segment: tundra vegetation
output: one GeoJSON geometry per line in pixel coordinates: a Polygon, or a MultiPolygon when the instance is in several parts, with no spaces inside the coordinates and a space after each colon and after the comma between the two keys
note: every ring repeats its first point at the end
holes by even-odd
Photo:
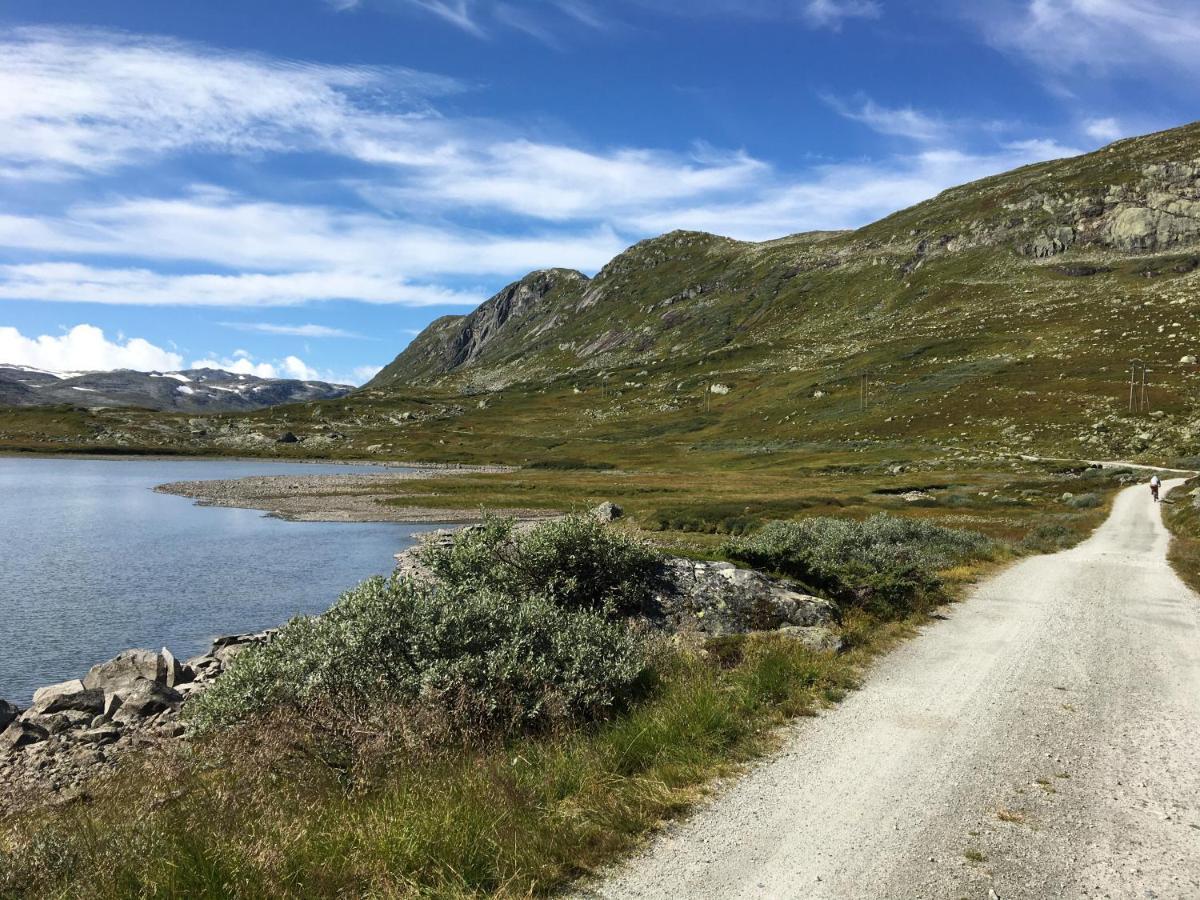
{"type": "Polygon", "coordinates": [[[127,759],[116,773],[67,802],[6,817],[0,826],[0,896],[97,897],[525,896],[546,894],[610,861],[703,796],[707,784],[775,745],[780,723],[816,712],[852,689],[873,656],[910,631],[989,564],[1012,554],[1008,545],[976,533],[883,514],[861,522],[825,518],[773,523],[727,544],[727,554],[791,574],[840,605],[845,650],[815,651],[783,635],[764,633],[693,639],[656,630],[648,624],[661,554],[637,532],[576,516],[523,531],[497,518],[423,553],[424,577],[372,579],[345,593],[325,616],[292,620],[271,643],[241,653],[215,685],[186,706],[196,735],[184,744],[127,759]]]}

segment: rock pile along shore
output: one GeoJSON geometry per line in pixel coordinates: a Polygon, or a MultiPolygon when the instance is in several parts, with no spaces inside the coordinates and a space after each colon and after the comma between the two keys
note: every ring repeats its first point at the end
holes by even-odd
{"type": "MultiPolygon", "coordinates": [[[[129,650],[93,667],[82,677],[38,689],[28,710],[0,700],[0,805],[11,810],[49,795],[71,796],[90,777],[113,767],[122,754],[187,738],[189,732],[180,720],[181,707],[212,684],[241,652],[272,640],[278,629],[217,638],[208,652],[181,663],[168,651],[129,650]]],[[[830,601],[803,593],[796,584],[727,563],[668,558],[659,563],[659,587],[643,618],[652,629],[686,639],[769,631],[799,642],[816,651],[840,650],[843,642],[835,626],[836,610],[830,601]]],[[[421,545],[452,540],[453,531],[436,531],[423,536],[423,544],[397,555],[397,574],[403,577],[433,578],[419,557],[421,545]]],[[[609,521],[620,516],[619,507],[595,511],[609,521]]]]}
{"type": "Polygon", "coordinates": [[[87,778],[113,766],[124,752],[151,747],[187,735],[178,715],[186,700],[210,686],[240,652],[271,639],[276,630],[218,637],[209,651],[181,663],[165,648],[158,652],[135,648],[94,666],[82,677],[37,689],[27,710],[0,699],[0,801],[11,809],[36,796],[73,789],[87,778]]]}

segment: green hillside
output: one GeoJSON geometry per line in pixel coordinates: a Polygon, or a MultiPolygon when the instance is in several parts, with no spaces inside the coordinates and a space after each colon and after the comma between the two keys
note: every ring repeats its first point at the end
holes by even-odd
{"type": "Polygon", "coordinates": [[[189,417],[122,411],[0,411],[0,446],[27,449],[80,448],[551,464],[676,465],[734,457],[853,452],[881,456],[1030,453],[1175,458],[1196,453],[1195,354],[1200,353],[1200,123],[1121,142],[1086,156],[1034,165],[957,188],[856,231],[808,233],[755,244],[694,232],[675,232],[639,243],[612,260],[593,278],[559,268],[530,274],[466,316],[438,319],[368,385],[350,397],[241,415],[189,417]],[[1130,412],[1129,364],[1146,360],[1146,400],[1130,412]],[[297,442],[276,442],[288,430],[297,442]]]}

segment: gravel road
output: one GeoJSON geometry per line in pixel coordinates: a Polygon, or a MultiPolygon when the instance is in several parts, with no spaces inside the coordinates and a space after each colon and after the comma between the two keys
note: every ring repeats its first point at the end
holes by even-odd
{"type": "Polygon", "coordinates": [[[1090,539],[1073,550],[1023,561],[983,584],[924,632],[879,663],[862,690],[819,718],[797,724],[780,752],[737,781],[691,818],[665,832],[645,853],[580,895],[607,898],[989,898],[1169,898],[1200,898],[1200,599],[1174,575],[1165,558],[1169,537],[1144,484],[1120,493],[1110,518],[1090,539]]]}

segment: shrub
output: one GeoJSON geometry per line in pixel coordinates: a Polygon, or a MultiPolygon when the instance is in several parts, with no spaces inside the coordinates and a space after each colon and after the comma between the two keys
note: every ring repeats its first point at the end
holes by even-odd
{"type": "Polygon", "coordinates": [[[1074,531],[1060,523],[1045,523],[1035,528],[1017,544],[1017,550],[1032,553],[1049,553],[1068,548],[1078,542],[1080,536],[1074,531]]]}
{"type": "Polygon", "coordinates": [[[345,593],[325,615],[292,619],[270,643],[243,653],[215,685],[188,706],[190,720],[202,730],[280,707],[340,707],[350,711],[380,704],[398,704],[416,709],[452,711],[463,729],[508,730],[600,715],[631,697],[647,667],[643,641],[624,625],[587,609],[567,610],[540,596],[515,597],[490,590],[455,592],[441,584],[425,584],[409,579],[376,577],[345,593]]]}
{"type": "Polygon", "coordinates": [[[1101,505],[1102,499],[1098,494],[1089,492],[1074,495],[1066,501],[1068,506],[1077,509],[1095,508],[1101,505]]]}
{"type": "Polygon", "coordinates": [[[772,522],[751,537],[726,544],[726,553],[732,558],[794,577],[810,588],[828,594],[844,613],[861,608],[882,619],[906,615],[943,588],[937,572],[973,559],[990,558],[996,549],[990,539],[975,532],[947,528],[915,519],[879,514],[863,522],[840,518],[815,517],[793,522],[772,522]]]}
{"type": "Polygon", "coordinates": [[[576,515],[539,525],[524,534],[517,533],[514,520],[490,517],[477,529],[461,531],[447,546],[428,545],[420,555],[437,580],[456,592],[490,591],[513,597],[539,595],[566,609],[601,610],[611,614],[631,614],[642,610],[652,595],[657,582],[659,555],[645,544],[586,515],[576,515]]]}

